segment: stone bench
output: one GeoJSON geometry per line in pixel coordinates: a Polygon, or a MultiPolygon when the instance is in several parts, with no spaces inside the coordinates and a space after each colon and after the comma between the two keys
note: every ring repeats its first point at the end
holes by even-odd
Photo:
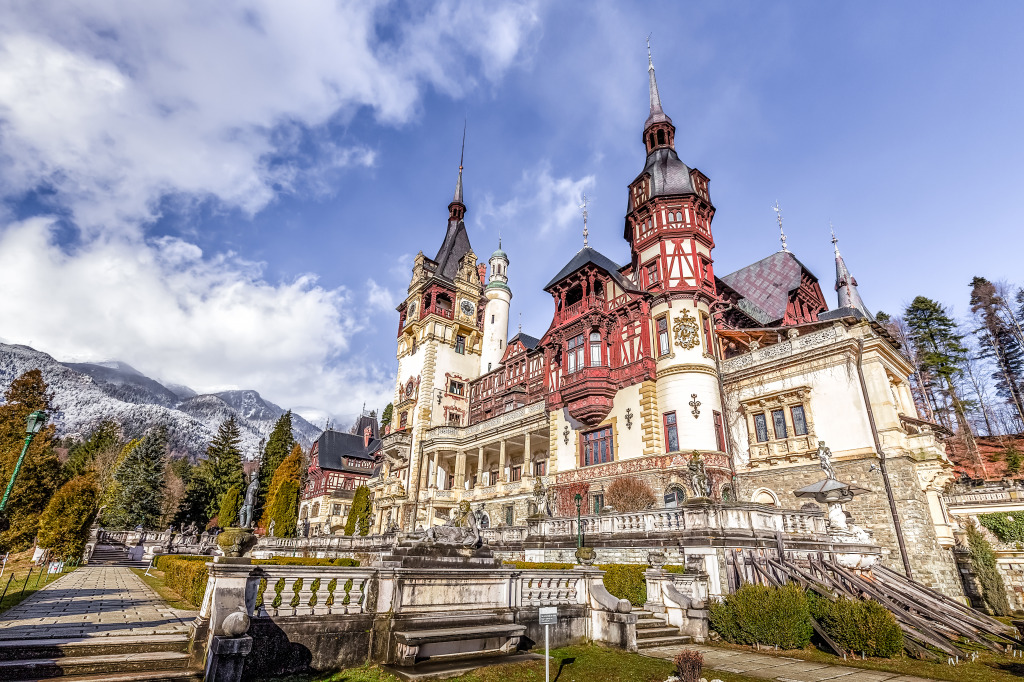
{"type": "Polygon", "coordinates": [[[397,665],[408,667],[424,661],[441,661],[465,658],[511,654],[517,650],[520,639],[526,631],[525,625],[511,624],[498,624],[464,627],[444,628],[410,631],[398,631],[394,633],[397,643],[397,665]]]}

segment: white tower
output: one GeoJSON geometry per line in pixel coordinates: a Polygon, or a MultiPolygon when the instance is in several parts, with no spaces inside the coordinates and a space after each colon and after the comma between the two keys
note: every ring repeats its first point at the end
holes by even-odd
{"type": "Polygon", "coordinates": [[[484,293],[487,299],[483,332],[483,343],[480,373],[484,374],[498,367],[504,354],[507,341],[509,312],[512,293],[508,285],[507,268],[509,263],[507,255],[501,248],[499,240],[499,249],[492,254],[489,260],[490,268],[490,280],[485,289],[484,293]]]}

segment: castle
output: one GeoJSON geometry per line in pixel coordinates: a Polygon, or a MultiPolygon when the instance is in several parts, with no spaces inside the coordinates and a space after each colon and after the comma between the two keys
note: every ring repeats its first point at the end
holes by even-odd
{"type": "Polygon", "coordinates": [[[630,261],[622,266],[585,244],[543,288],[553,297],[552,323],[539,338],[520,333],[508,339],[511,258],[500,248],[481,264],[467,234],[461,163],[444,237],[434,258],[416,255],[406,299],[398,305],[397,373],[391,423],[382,438],[383,464],[372,479],[376,532],[394,529],[409,531],[445,522],[461,502],[468,502],[489,526],[519,526],[539,511],[566,516],[600,514],[610,482],[625,475],[642,479],[657,493],[657,506],[674,507],[696,498],[800,508],[793,491],[822,479],[818,444],[828,443],[837,477],[863,490],[846,508],[884,550],[884,563],[948,594],[963,594],[952,555],[953,534],[940,492],[953,473],[936,426],[919,418],[908,384],[912,368],[896,342],[868,311],[835,245],[837,307],[831,310],[814,275],[786,248],[722,278],[713,272],[713,207],[707,176],[683,162],[675,150],[675,127],[662,106],[653,64],[649,61],[650,112],[641,134],[647,161],[629,186],[623,236],[629,247],[630,261]],[[537,491],[544,491],[547,510],[539,509],[537,491]]]}

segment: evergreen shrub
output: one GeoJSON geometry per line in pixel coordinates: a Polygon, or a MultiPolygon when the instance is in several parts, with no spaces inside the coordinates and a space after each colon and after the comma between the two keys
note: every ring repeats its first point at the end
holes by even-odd
{"type": "Polygon", "coordinates": [[[372,503],[369,488],[363,484],[356,488],[344,529],[344,535],[351,536],[357,534],[361,536],[367,536],[371,527],[372,503]]]}
{"type": "Polygon", "coordinates": [[[50,550],[54,555],[64,560],[81,557],[84,549],[89,528],[98,508],[99,491],[93,478],[86,475],[75,477],[59,488],[45,509],[40,519],[38,540],[40,546],[50,550]]]}
{"type": "Polygon", "coordinates": [[[745,585],[732,594],[725,597],[723,601],[711,604],[709,610],[710,626],[725,640],[733,643],[750,645],[755,643],[787,649],[804,648],[811,640],[812,628],[808,600],[802,588],[791,584],[781,587],[771,587],[760,585],[745,585]]]}
{"type": "Polygon", "coordinates": [[[1006,616],[1010,614],[1010,608],[1006,595],[1005,585],[997,567],[996,556],[991,546],[979,530],[972,524],[967,524],[966,533],[970,549],[971,563],[981,586],[983,599],[987,607],[997,616],[1006,616]]]}
{"type": "Polygon", "coordinates": [[[242,491],[241,486],[235,485],[229,488],[221,497],[218,515],[218,525],[223,528],[233,527],[237,524],[242,502],[242,491]]]}
{"type": "Polygon", "coordinates": [[[830,637],[840,646],[849,651],[876,657],[893,658],[902,652],[904,643],[903,634],[894,616],[882,605],[874,601],[864,601],[841,598],[834,602],[809,594],[809,601],[812,614],[830,637]]]}
{"type": "Polygon", "coordinates": [[[295,537],[298,515],[297,507],[298,503],[299,484],[298,480],[285,480],[280,482],[274,491],[270,502],[268,528],[271,521],[275,523],[275,537],[295,537]]]}

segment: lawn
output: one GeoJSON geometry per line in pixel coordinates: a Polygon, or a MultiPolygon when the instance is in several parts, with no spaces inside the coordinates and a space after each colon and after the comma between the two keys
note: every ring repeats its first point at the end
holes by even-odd
{"type": "MultiPolygon", "coordinates": [[[[775,651],[763,647],[757,653],[782,656],[815,662],[854,667],[953,682],[1020,682],[1024,672],[1024,659],[1013,659],[983,650],[975,662],[962,661],[957,665],[953,666],[904,657],[894,659],[874,658],[860,659],[850,658],[846,660],[831,654],[810,647],[802,650],[775,651]]],[[[753,647],[716,642],[710,645],[745,651],[754,651],[753,647]]]]}
{"type": "MultiPolygon", "coordinates": [[[[671,662],[593,645],[554,648],[551,652],[551,679],[563,682],[662,682],[675,672],[671,662]]],[[[529,663],[508,664],[482,668],[467,675],[451,678],[454,682],[544,682],[544,661],[534,661],[529,663]]],[[[279,682],[400,682],[398,678],[375,666],[364,666],[338,673],[274,678],[279,682]]],[[[710,680],[716,678],[729,682],[764,682],[758,678],[705,669],[703,676],[710,680]]]]}
{"type": "Polygon", "coordinates": [[[47,573],[47,566],[39,567],[31,563],[32,550],[27,550],[23,552],[11,554],[0,580],[0,594],[4,595],[0,601],[0,613],[14,606],[30,596],[37,590],[61,577],[65,573],[47,573]]]}
{"type": "Polygon", "coordinates": [[[138,576],[166,602],[170,606],[175,609],[192,610],[198,610],[198,606],[192,604],[186,600],[177,592],[166,585],[163,572],[151,567],[150,571],[148,576],[145,570],[132,568],[132,572],[138,576]]]}

